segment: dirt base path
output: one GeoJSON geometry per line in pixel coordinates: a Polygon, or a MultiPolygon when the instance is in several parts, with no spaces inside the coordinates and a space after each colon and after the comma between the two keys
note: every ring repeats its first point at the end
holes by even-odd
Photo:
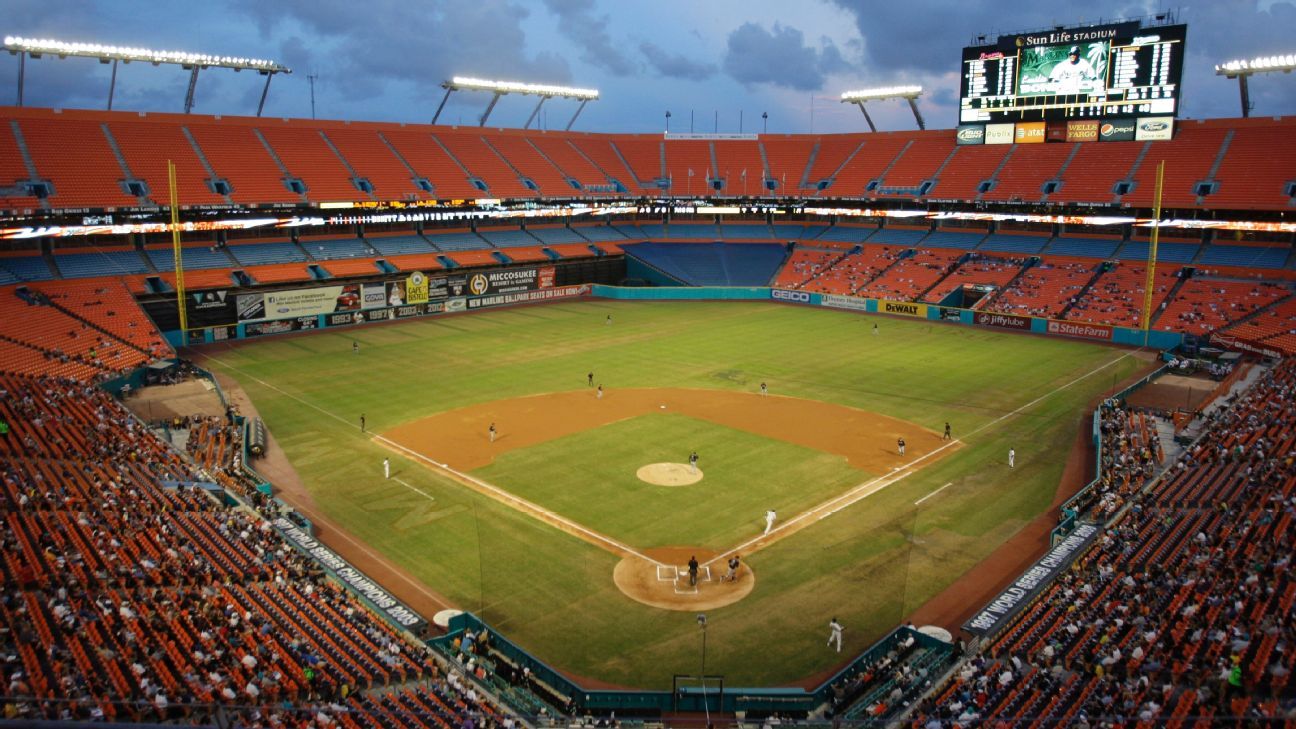
{"type": "Polygon", "coordinates": [[[659,564],[653,564],[641,559],[627,558],[617,564],[613,574],[614,582],[623,593],[639,602],[650,606],[668,610],[689,611],[713,609],[737,602],[751,593],[755,585],[755,575],[746,564],[740,564],[735,581],[722,580],[728,570],[727,566],[715,560],[716,553],[689,547],[668,547],[647,550],[647,555],[659,564]],[[687,566],[691,557],[708,564],[700,565],[697,583],[690,585],[687,566]]]}

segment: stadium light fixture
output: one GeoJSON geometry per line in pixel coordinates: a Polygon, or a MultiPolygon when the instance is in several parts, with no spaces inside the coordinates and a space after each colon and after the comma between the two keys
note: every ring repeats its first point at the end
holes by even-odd
{"type": "Polygon", "coordinates": [[[920,129],[925,129],[925,123],[916,105],[917,98],[923,94],[922,86],[911,85],[903,86],[884,87],[843,92],[840,99],[842,103],[852,103],[858,106],[871,130],[876,133],[877,129],[864,104],[869,101],[897,98],[903,99],[907,101],[920,129]]]}
{"type": "Polygon", "coordinates": [[[1278,72],[1289,73],[1296,68],[1296,54],[1281,54],[1247,59],[1232,60],[1215,66],[1215,73],[1228,79],[1237,78],[1239,85],[1242,116],[1248,118],[1251,105],[1249,98],[1248,78],[1251,74],[1278,72]]]}
{"type": "Polygon", "coordinates": [[[215,67],[232,69],[236,71],[251,70],[267,76],[257,109],[257,117],[262,113],[271,78],[278,73],[291,74],[291,69],[274,61],[265,59],[158,50],[135,47],[64,41],[52,39],[5,36],[3,48],[11,54],[20,56],[20,65],[18,87],[18,106],[22,106],[26,57],[39,58],[47,54],[63,59],[70,57],[93,58],[104,64],[113,63],[107,107],[111,109],[118,63],[145,62],[156,66],[164,64],[177,65],[191,72],[183,111],[188,114],[192,108],[198,73],[202,69],[215,67]]]}
{"type": "Polygon", "coordinates": [[[440,84],[446,91],[432,119],[432,124],[436,123],[451,93],[458,90],[492,92],[493,98],[479,119],[479,126],[484,126],[495,106],[501,97],[508,94],[532,95],[541,97],[523,128],[528,128],[535,119],[544,103],[551,98],[566,98],[578,100],[582,102],[564,129],[569,130],[587,103],[600,97],[600,91],[594,89],[494,80],[457,76],[440,84]]]}

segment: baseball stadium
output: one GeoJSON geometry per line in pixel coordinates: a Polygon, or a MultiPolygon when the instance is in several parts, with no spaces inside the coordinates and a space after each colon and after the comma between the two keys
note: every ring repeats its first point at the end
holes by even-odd
{"type": "Polygon", "coordinates": [[[973,36],[949,80],[958,118],[925,119],[929,89],[899,85],[845,92],[832,101],[865,131],[705,132],[645,132],[579,128],[584,108],[619,103],[596,89],[450,76],[431,122],[314,118],[306,115],[262,116],[274,80],[295,70],[276,61],[25,37],[16,17],[2,57],[17,73],[16,104],[0,108],[0,417],[3,725],[41,727],[83,722],[241,727],[668,727],[1275,726],[1296,724],[1296,580],[1290,571],[1296,527],[1296,237],[1296,117],[1251,115],[1248,82],[1289,84],[1292,55],[1220,63],[1212,81],[1241,91],[1242,116],[1188,119],[1179,106],[1191,26],[1166,14],[973,36]],[[106,109],[24,103],[55,66],[74,76],[112,69],[106,109]],[[255,80],[256,115],[196,112],[197,82],[232,68],[255,80]],[[132,90],[113,108],[119,69],[187,78],[183,113],[158,110],[132,90]],[[535,104],[525,124],[493,125],[495,105],[535,104]],[[468,120],[440,121],[448,100],[475,110],[468,120]],[[877,129],[911,113],[914,130],[877,129]]]}

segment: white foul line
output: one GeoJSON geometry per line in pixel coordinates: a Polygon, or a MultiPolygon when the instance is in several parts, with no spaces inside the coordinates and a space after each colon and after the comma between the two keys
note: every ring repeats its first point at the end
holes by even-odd
{"type": "MultiPolygon", "coordinates": [[[[611,547],[620,552],[633,555],[656,565],[665,564],[611,538],[587,528],[562,516],[475,477],[452,468],[447,463],[441,463],[378,434],[369,434],[373,439],[381,442],[389,447],[471,483],[495,496],[497,500],[522,506],[524,511],[529,510],[534,514],[539,514],[595,541],[611,547]]],[[[239,373],[251,380],[349,426],[355,427],[350,421],[215,358],[209,355],[208,359],[225,368],[239,373]]],[[[399,482],[407,488],[435,502],[435,497],[397,478],[399,482]]]]}
{"type": "Polygon", "coordinates": [[[919,505],[928,499],[947,488],[954,484],[951,482],[949,482],[932,492],[914,502],[914,505],[919,505]]]}

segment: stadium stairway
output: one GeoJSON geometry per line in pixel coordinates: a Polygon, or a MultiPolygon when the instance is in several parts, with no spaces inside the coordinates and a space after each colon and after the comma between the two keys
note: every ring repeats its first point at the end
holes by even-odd
{"type": "Polygon", "coordinates": [[[1094,285],[1098,282],[1101,277],[1110,267],[1109,263],[1105,262],[1100,265],[1096,266],[1093,275],[1075,295],[1071,299],[1063,309],[1058,312],[1054,318],[1060,320],[1066,318],[1066,314],[1079,302],[1084,299],[1094,285]]]}

